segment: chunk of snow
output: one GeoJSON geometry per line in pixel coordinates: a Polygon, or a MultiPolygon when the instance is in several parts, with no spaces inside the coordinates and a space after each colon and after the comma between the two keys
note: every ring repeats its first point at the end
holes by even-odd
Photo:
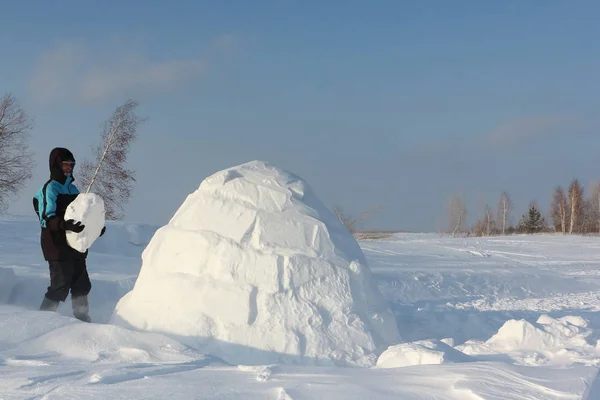
{"type": "Polygon", "coordinates": [[[509,320],[487,342],[469,341],[455,348],[467,354],[475,356],[495,354],[507,354],[517,362],[528,365],[556,364],[563,365],[579,362],[586,364],[597,364],[600,360],[596,355],[594,347],[587,342],[586,338],[592,332],[586,328],[587,322],[582,317],[570,316],[555,319],[547,315],[541,315],[537,321],[537,326],[525,320],[509,320]]]}
{"type": "Polygon", "coordinates": [[[112,320],[141,329],[168,333],[234,364],[268,364],[282,362],[373,366],[379,353],[399,340],[395,318],[376,285],[358,243],[341,223],[319,200],[305,181],[294,175],[265,162],[254,161],[216,173],[203,181],[198,189],[188,197],[167,225],[158,230],[143,253],[143,264],[133,290],[120,299],[112,320]]]}
{"type": "Polygon", "coordinates": [[[486,344],[505,351],[522,350],[532,350],[536,351],[550,347],[555,347],[559,342],[558,338],[536,327],[528,321],[522,320],[509,320],[499,329],[498,333],[488,340],[486,344]]]}
{"type": "Polygon", "coordinates": [[[539,318],[543,323],[537,322],[541,325],[541,329],[524,320],[511,320],[506,322],[500,329],[497,334],[488,340],[486,343],[496,349],[501,349],[505,351],[525,350],[540,351],[544,351],[550,349],[564,348],[565,346],[572,345],[578,346],[586,344],[585,337],[582,329],[565,321],[567,320],[559,321],[545,315],[539,318]]]}
{"type": "Polygon", "coordinates": [[[92,245],[100,235],[102,229],[105,225],[105,212],[103,199],[99,195],[91,193],[82,193],[77,196],[75,200],[69,204],[64,217],[65,221],[72,219],[76,222],[80,221],[85,227],[83,231],[79,233],[68,231],[66,233],[67,243],[74,249],[84,254],[92,245]]]}
{"type": "Polygon", "coordinates": [[[393,346],[381,354],[377,362],[377,368],[395,368],[418,365],[450,363],[473,361],[471,357],[449,346],[441,341],[433,340],[424,340],[414,342],[401,344],[393,346]]]}

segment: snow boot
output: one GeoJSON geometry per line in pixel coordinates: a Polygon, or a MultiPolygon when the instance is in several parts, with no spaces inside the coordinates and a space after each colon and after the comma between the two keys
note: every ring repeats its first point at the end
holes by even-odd
{"type": "Polygon", "coordinates": [[[78,319],[85,322],[91,322],[91,318],[89,316],[89,307],[88,300],[87,296],[81,296],[73,297],[72,295],[71,301],[72,303],[73,315],[78,319]]]}
{"type": "Polygon", "coordinates": [[[50,311],[54,312],[57,311],[60,302],[51,300],[44,296],[43,302],[41,304],[39,310],[42,311],[50,311]]]}

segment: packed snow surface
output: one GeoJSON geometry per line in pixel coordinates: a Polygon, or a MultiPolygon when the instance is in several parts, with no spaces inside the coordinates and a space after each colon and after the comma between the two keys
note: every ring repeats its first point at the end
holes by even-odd
{"type": "Polygon", "coordinates": [[[67,243],[76,250],[82,253],[86,252],[99,237],[102,229],[105,225],[105,211],[103,199],[99,195],[91,193],[82,193],[77,196],[75,200],[69,204],[65,213],[64,219],[68,220],[72,219],[76,222],[81,222],[85,227],[83,231],[78,233],[70,231],[66,232],[67,243]]]}
{"type": "Polygon", "coordinates": [[[167,225],[159,229],[143,253],[143,264],[134,288],[117,304],[114,321],[133,328],[172,334],[230,363],[263,364],[282,362],[335,365],[374,366],[381,351],[400,340],[395,318],[372,277],[363,253],[355,239],[332,213],[326,208],[303,179],[270,164],[256,161],[221,171],[205,179],[197,190],[188,197],[167,225]]]}
{"type": "Polygon", "coordinates": [[[91,316],[96,323],[86,324],[72,317],[69,303],[61,305],[58,314],[36,311],[48,284],[48,268],[41,255],[38,220],[33,218],[0,219],[0,399],[182,399],[199,398],[228,400],[239,399],[473,399],[512,400],[533,399],[600,399],[600,345],[600,241],[598,237],[551,235],[480,238],[448,238],[433,234],[397,234],[385,239],[359,242],[377,284],[396,316],[402,340],[388,346],[378,359],[379,366],[371,368],[350,368],[272,363],[260,365],[228,363],[177,335],[142,331],[109,323],[117,302],[134,287],[142,262],[140,256],[156,231],[156,226],[108,221],[107,233],[91,246],[88,261],[93,287],[90,297],[91,316]]]}

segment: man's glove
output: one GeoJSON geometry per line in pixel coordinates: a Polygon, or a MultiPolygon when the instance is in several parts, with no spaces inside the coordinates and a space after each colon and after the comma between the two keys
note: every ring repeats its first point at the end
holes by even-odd
{"type": "Polygon", "coordinates": [[[72,231],[78,233],[82,232],[84,230],[85,226],[86,225],[82,225],[80,221],[79,221],[75,223],[73,219],[69,219],[71,220],[64,221],[63,226],[64,230],[72,231]]]}
{"type": "Polygon", "coordinates": [[[102,234],[104,234],[106,230],[106,226],[104,226],[101,231],[100,236],[100,237],[104,235],[102,234]]]}

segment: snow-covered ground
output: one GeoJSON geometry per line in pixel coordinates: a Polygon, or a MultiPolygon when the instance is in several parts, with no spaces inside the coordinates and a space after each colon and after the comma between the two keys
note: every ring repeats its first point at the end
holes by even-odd
{"type": "Polygon", "coordinates": [[[431,234],[399,234],[387,239],[360,243],[377,284],[396,315],[401,341],[380,356],[377,366],[370,368],[350,368],[283,364],[265,365],[232,365],[183,343],[176,336],[140,331],[108,323],[119,300],[132,289],[142,265],[141,254],[158,227],[109,222],[106,234],[93,245],[88,261],[93,288],[90,297],[91,315],[95,323],[86,324],[71,317],[69,300],[59,308],[59,314],[37,311],[48,282],[48,271],[39,247],[39,227],[33,218],[0,219],[0,399],[117,399],[121,398],[272,399],[584,399],[600,398],[600,379],[596,380],[600,361],[600,237],[525,236],[453,239],[431,234]]]}

